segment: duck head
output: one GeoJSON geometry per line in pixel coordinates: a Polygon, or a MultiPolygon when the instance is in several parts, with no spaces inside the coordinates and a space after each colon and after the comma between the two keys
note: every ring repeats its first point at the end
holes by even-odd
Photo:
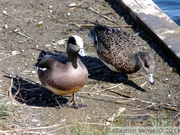
{"type": "Polygon", "coordinates": [[[141,66],[147,75],[148,80],[152,86],[154,83],[153,74],[154,68],[155,66],[153,57],[150,53],[144,52],[140,52],[139,59],[141,66]]]}
{"type": "MultiPolygon", "coordinates": [[[[70,36],[67,42],[69,44],[73,44],[78,46],[79,48],[78,54],[83,57],[87,55],[86,54],[84,50],[84,45],[83,47],[84,44],[82,38],[76,35],[71,35],[73,36],[70,36]]],[[[68,48],[67,49],[68,51],[68,48]]]]}

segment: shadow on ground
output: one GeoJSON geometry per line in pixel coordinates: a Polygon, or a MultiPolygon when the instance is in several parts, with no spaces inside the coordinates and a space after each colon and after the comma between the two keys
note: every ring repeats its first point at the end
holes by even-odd
{"type": "Polygon", "coordinates": [[[123,83],[132,87],[140,91],[144,91],[142,92],[146,91],[140,87],[132,81],[130,80],[128,80],[128,76],[126,74],[122,74],[120,73],[114,72],[110,70],[105,66],[101,60],[95,57],[90,56],[86,56],[86,57],[81,58],[82,62],[84,63],[88,70],[89,74],[89,78],[92,79],[99,81],[101,81],[113,83],[123,83]]]}
{"type": "Polygon", "coordinates": [[[12,91],[11,92],[15,99],[19,102],[23,104],[24,103],[26,103],[28,105],[35,106],[48,107],[52,107],[56,106],[57,102],[56,104],[55,98],[57,99],[60,104],[66,104],[68,101],[69,100],[60,96],[55,96],[54,98],[54,94],[50,91],[43,87],[39,84],[30,80],[23,78],[17,76],[12,78],[8,76],[3,76],[10,79],[13,79],[12,91]]]}

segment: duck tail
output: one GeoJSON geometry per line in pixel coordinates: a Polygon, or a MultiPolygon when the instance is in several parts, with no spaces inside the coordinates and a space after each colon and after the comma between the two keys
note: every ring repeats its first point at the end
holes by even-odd
{"type": "Polygon", "coordinates": [[[97,19],[95,22],[86,20],[84,21],[92,24],[94,24],[94,26],[98,28],[104,30],[108,30],[112,28],[110,27],[99,23],[97,19]]]}
{"type": "Polygon", "coordinates": [[[30,48],[34,50],[40,51],[37,61],[34,65],[35,66],[37,66],[40,61],[47,55],[50,55],[51,53],[52,52],[41,50],[43,49],[34,48],[30,48]]]}

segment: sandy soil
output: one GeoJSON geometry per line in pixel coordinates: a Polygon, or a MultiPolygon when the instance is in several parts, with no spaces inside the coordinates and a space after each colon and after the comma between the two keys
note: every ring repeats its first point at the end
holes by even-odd
{"type": "MultiPolygon", "coordinates": [[[[107,133],[109,129],[114,126],[155,126],[160,123],[162,127],[167,125],[176,126],[180,124],[179,117],[180,97],[180,78],[175,69],[176,65],[158,45],[158,43],[154,42],[125,14],[117,4],[110,1],[96,0],[91,1],[87,0],[82,1],[80,0],[28,0],[22,1],[0,0],[0,48],[0,104],[8,112],[4,114],[0,114],[0,133],[31,134],[98,134],[107,133]],[[64,107],[60,109],[56,109],[51,99],[49,91],[41,85],[36,74],[36,70],[33,66],[36,62],[39,52],[30,48],[36,48],[53,51],[64,51],[66,46],[57,43],[63,39],[65,39],[74,34],[81,36],[84,40],[85,51],[90,56],[82,59],[89,71],[89,80],[87,84],[81,91],[77,93],[77,102],[88,106],[78,109],[64,107]],[[84,25],[84,20],[94,21],[97,20],[101,23],[114,26],[122,26],[122,28],[132,33],[139,33],[138,39],[142,44],[145,50],[150,51],[154,56],[156,66],[154,75],[155,79],[155,86],[149,84],[143,70],[141,70],[134,74],[128,75],[129,81],[123,83],[125,76],[117,73],[115,78],[119,83],[114,83],[109,77],[109,71],[102,63],[97,56],[91,40],[88,36],[88,33],[91,28],[84,25]],[[77,4],[73,7],[68,7],[73,3],[77,4]],[[132,28],[126,28],[127,25],[132,25],[132,28]],[[117,115],[119,111],[121,114],[117,115]]],[[[72,97],[58,98],[59,102],[65,102],[72,97]]]]}

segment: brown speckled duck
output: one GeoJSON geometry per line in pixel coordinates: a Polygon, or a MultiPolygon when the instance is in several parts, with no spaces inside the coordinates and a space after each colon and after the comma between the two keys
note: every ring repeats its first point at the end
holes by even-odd
{"type": "Polygon", "coordinates": [[[88,72],[85,66],[82,62],[79,57],[78,58],[79,52],[83,57],[85,55],[82,49],[83,45],[82,40],[80,37],[75,35],[70,37],[69,38],[67,42],[67,48],[66,53],[61,53],[58,55],[44,55],[43,58],[39,58],[37,63],[36,65],[39,79],[44,86],[55,94],[58,95],[63,96],[69,94],[73,94],[73,98],[71,102],[70,100],[69,106],[70,105],[73,107],[78,108],[78,106],[75,102],[75,97],[74,93],[80,91],[87,82],[88,80],[88,72]]]}
{"type": "Polygon", "coordinates": [[[150,53],[142,51],[140,43],[136,40],[135,36],[125,31],[120,28],[114,27],[110,27],[103,25],[99,24],[97,21],[92,24],[96,25],[93,27],[95,28],[90,31],[90,37],[93,39],[96,50],[99,57],[106,66],[113,71],[127,74],[136,72],[142,67],[147,75],[149,80],[150,84],[154,84],[153,74],[154,68],[154,62],[153,57],[150,53]]]}

